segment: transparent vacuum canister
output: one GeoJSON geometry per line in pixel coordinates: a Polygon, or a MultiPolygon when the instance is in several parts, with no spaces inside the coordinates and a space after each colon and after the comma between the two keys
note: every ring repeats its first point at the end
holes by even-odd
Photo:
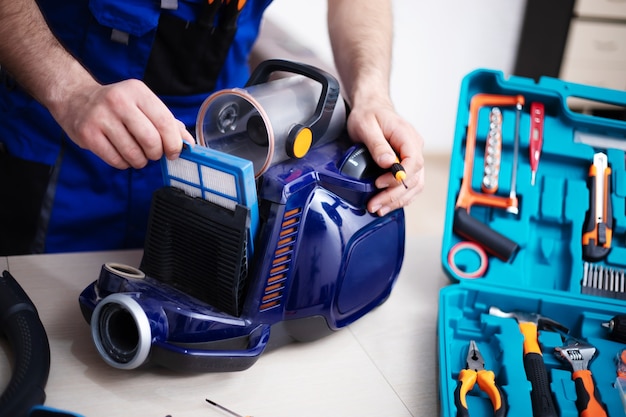
{"type": "Polygon", "coordinates": [[[322,134],[318,134],[305,124],[312,119],[321,106],[322,84],[308,77],[299,74],[249,86],[243,89],[239,88],[217,91],[206,99],[199,111],[196,127],[196,136],[199,144],[226,153],[252,161],[256,178],[260,176],[271,166],[290,158],[302,158],[313,144],[320,145],[338,137],[345,125],[346,111],[343,99],[337,98],[327,127],[322,134]]]}

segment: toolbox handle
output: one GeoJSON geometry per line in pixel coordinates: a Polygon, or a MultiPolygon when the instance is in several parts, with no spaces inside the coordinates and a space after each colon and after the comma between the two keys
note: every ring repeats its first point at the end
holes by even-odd
{"type": "Polygon", "coordinates": [[[548,77],[541,77],[539,84],[542,86],[560,92],[565,113],[577,124],[581,126],[594,127],[600,127],[604,130],[621,130],[621,136],[623,136],[623,131],[626,127],[626,120],[621,120],[594,115],[584,114],[571,109],[568,103],[568,99],[578,99],[616,106],[622,108],[626,115],[626,91],[612,89],[569,82],[554,78],[548,77]]]}

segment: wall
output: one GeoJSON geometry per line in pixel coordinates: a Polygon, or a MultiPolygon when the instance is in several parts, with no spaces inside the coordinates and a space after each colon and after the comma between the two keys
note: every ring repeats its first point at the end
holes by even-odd
{"type": "MultiPolygon", "coordinates": [[[[512,72],[525,4],[525,0],[440,0],[436,1],[396,0],[393,5],[395,26],[392,76],[391,81],[392,98],[398,111],[412,123],[425,138],[425,153],[450,153],[454,131],[460,84],[464,75],[477,68],[499,69],[508,75],[512,72]]],[[[332,63],[332,55],[326,27],[326,1],[275,0],[267,10],[266,17],[292,35],[294,40],[300,42],[313,51],[325,62],[332,63]]]]}

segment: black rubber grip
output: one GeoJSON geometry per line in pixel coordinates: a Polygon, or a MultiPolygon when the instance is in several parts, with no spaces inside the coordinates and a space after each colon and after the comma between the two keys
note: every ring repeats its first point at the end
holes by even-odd
{"type": "Polygon", "coordinates": [[[469,417],[469,411],[463,404],[463,402],[461,396],[461,391],[463,383],[462,381],[458,381],[457,386],[454,392],[454,402],[457,409],[457,412],[456,417],[469,417]]]}
{"type": "Polygon", "coordinates": [[[535,353],[527,353],[524,357],[524,365],[527,377],[532,386],[531,394],[531,400],[533,412],[533,417],[560,417],[556,409],[550,388],[549,378],[542,355],[535,353]]]}
{"type": "Polygon", "coordinates": [[[0,417],[26,417],[33,406],[41,404],[45,401],[45,389],[50,369],[50,351],[48,339],[35,307],[30,299],[18,283],[8,271],[4,271],[0,281],[0,328],[8,340],[13,352],[14,362],[13,373],[8,385],[0,397],[0,417]]]}
{"type": "Polygon", "coordinates": [[[517,243],[497,232],[473,217],[462,206],[455,209],[453,225],[454,232],[460,236],[477,243],[492,255],[496,256],[504,261],[508,261],[517,251],[519,247],[517,243]]]}

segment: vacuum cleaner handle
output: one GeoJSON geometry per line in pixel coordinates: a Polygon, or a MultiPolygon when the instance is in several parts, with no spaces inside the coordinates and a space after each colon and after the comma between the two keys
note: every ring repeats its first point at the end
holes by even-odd
{"type": "Polygon", "coordinates": [[[255,68],[246,84],[246,87],[267,82],[271,74],[277,72],[288,72],[304,76],[320,83],[322,87],[322,91],[314,113],[310,118],[292,128],[290,136],[295,136],[303,129],[310,129],[314,143],[323,136],[331,124],[332,117],[338,100],[340,99],[339,91],[340,89],[338,80],[332,75],[324,71],[309,65],[295,62],[278,59],[271,59],[262,62],[255,68]]]}
{"type": "Polygon", "coordinates": [[[42,404],[45,400],[45,389],[50,369],[50,350],[47,336],[34,305],[20,285],[8,271],[4,271],[0,280],[0,329],[6,336],[13,351],[14,361],[13,373],[10,382],[0,397],[0,417],[25,417],[34,405],[42,404]]]}

